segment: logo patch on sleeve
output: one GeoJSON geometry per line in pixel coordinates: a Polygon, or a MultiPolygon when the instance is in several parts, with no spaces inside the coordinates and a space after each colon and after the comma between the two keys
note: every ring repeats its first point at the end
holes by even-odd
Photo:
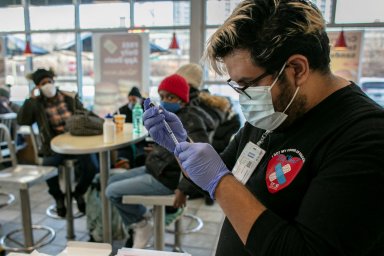
{"type": "Polygon", "coordinates": [[[301,169],[305,161],[305,159],[302,154],[302,153],[295,149],[287,149],[276,152],[268,163],[266,175],[266,182],[269,193],[275,193],[281,190],[290,185],[297,175],[301,169]]]}

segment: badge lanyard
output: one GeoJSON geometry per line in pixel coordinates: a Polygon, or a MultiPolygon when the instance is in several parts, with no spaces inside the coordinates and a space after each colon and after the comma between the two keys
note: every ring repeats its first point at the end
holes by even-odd
{"type": "Polygon", "coordinates": [[[237,160],[232,172],[238,181],[239,180],[242,184],[246,184],[248,180],[260,162],[264,155],[266,151],[260,147],[260,146],[268,135],[274,131],[266,130],[262,135],[258,142],[256,144],[250,141],[246,145],[243,150],[240,156],[237,160]]]}

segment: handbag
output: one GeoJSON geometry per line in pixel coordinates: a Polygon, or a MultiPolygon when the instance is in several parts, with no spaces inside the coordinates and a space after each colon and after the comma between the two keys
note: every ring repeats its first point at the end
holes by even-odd
{"type": "Polygon", "coordinates": [[[75,110],[74,114],[66,120],[65,130],[69,132],[71,135],[80,136],[86,136],[99,135],[103,133],[103,126],[104,120],[92,112],[85,109],[80,110],[75,110]]]}

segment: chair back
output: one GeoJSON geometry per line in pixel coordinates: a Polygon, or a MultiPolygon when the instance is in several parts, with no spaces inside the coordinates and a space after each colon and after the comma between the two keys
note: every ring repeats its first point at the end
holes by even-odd
{"type": "Polygon", "coordinates": [[[29,128],[31,143],[33,149],[34,155],[34,160],[35,164],[39,165],[43,165],[42,164],[43,159],[41,154],[40,154],[42,146],[42,142],[39,131],[37,125],[35,126],[29,126],[29,128]]]}
{"type": "Polygon", "coordinates": [[[12,141],[11,135],[9,129],[5,124],[1,123],[0,124],[0,142],[2,146],[1,149],[0,159],[0,163],[2,163],[11,162],[12,166],[16,166],[17,164],[17,160],[15,150],[15,146],[13,142],[12,141]]]}
{"type": "MultiPolygon", "coordinates": [[[[7,113],[5,114],[0,114],[0,123],[5,125],[11,133],[11,137],[12,141],[16,139],[17,130],[17,126],[16,122],[17,114],[15,113],[7,113]]],[[[4,141],[3,134],[0,134],[0,141],[4,141]]]]}

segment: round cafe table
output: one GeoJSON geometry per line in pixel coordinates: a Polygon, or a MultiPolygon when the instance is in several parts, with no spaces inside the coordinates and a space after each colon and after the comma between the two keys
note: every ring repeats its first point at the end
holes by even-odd
{"type": "Polygon", "coordinates": [[[80,154],[99,153],[100,175],[100,184],[101,190],[100,195],[102,203],[102,211],[103,239],[105,243],[112,243],[111,214],[110,204],[105,195],[105,191],[108,181],[110,166],[110,150],[117,149],[143,140],[148,134],[144,127],[143,130],[140,134],[133,134],[133,127],[131,123],[125,123],[123,132],[116,133],[116,138],[114,142],[110,143],[103,143],[103,135],[89,136],[74,136],[68,133],[62,134],[55,137],[51,140],[51,147],[53,151],[62,154],[69,154],[73,155],[80,154]]]}

